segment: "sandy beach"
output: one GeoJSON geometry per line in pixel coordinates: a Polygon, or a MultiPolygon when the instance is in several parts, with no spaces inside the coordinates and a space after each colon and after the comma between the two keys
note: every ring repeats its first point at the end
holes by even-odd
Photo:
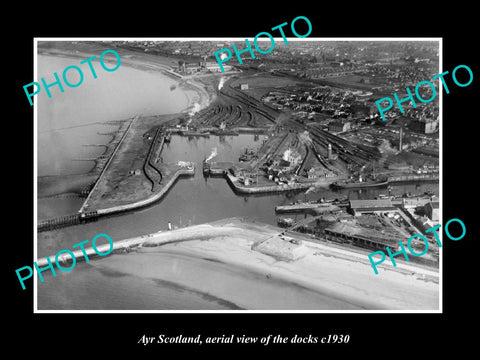
{"type": "MultiPolygon", "coordinates": [[[[366,256],[364,260],[357,253],[302,241],[302,255],[295,260],[287,261],[278,256],[253,250],[252,246],[278,235],[279,228],[259,223],[245,222],[238,219],[228,219],[210,224],[204,224],[145,236],[120,242],[143,243],[133,251],[92,260],[89,264],[97,271],[114,274],[118,277],[129,275],[139,279],[173,285],[190,293],[201,294],[232,309],[271,310],[438,310],[439,288],[438,282],[421,280],[423,273],[432,273],[427,270],[411,267],[409,273],[396,271],[392,268],[377,275],[373,272],[366,256]]],[[[179,302],[179,309],[185,308],[179,302]]]]}

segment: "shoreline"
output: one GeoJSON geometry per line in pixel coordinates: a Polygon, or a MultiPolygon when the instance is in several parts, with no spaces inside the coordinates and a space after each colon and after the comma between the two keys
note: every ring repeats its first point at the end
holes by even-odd
{"type": "MultiPolygon", "coordinates": [[[[132,59],[133,56],[141,57],[143,54],[132,53],[130,57],[122,58],[122,65],[141,71],[159,73],[177,82],[177,89],[180,89],[187,100],[187,105],[179,112],[171,114],[157,114],[154,116],[181,115],[188,113],[198,103],[201,109],[208,107],[212,99],[213,94],[210,94],[206,88],[192,79],[185,79],[180,75],[174,75],[173,71],[166,65],[149,61],[149,59],[132,59]]],[[[111,139],[104,144],[105,150],[94,159],[90,160],[93,162],[92,166],[88,171],[75,174],[63,174],[39,176],[36,180],[42,183],[37,192],[37,200],[48,197],[61,195],[72,191],[70,184],[72,180],[79,183],[73,191],[87,187],[96,183],[99,175],[102,171],[104,165],[100,164],[105,156],[109,154],[116,145],[117,140],[123,136],[119,133],[117,134],[112,134],[111,139]]],[[[77,59],[84,59],[90,57],[95,51],[90,52],[74,50],[68,50],[56,48],[43,48],[39,46],[37,49],[37,55],[77,59]]],[[[122,130],[123,122],[118,125],[116,131],[122,130]]],[[[89,48],[94,48],[100,44],[88,44],[89,48]]],[[[121,53],[131,53],[130,51],[123,49],[119,49],[121,53]]],[[[109,47],[102,45],[105,50],[109,47]]],[[[98,62],[98,58],[94,60],[98,62]]]]}
{"type": "MultiPolygon", "coordinates": [[[[212,95],[200,83],[196,82],[194,78],[188,77],[188,78],[174,72],[170,66],[156,62],[151,61],[145,58],[140,58],[143,54],[124,49],[114,49],[119,53],[128,53],[122,58],[121,56],[121,64],[136,70],[147,72],[156,72],[168,77],[177,82],[177,88],[184,90],[189,103],[185,109],[181,110],[178,114],[182,114],[196,103],[188,95],[188,90],[197,92],[199,98],[204,100],[199,105],[203,108],[208,106],[212,95]],[[137,56],[137,58],[132,57],[137,56]]],[[[84,59],[93,55],[89,53],[81,51],[58,49],[59,48],[48,49],[39,47],[37,50],[38,55],[49,56],[56,56],[65,58],[80,59],[84,59]]],[[[167,59],[159,55],[149,55],[150,56],[154,56],[162,60],[167,59]]],[[[169,114],[154,114],[157,115],[171,115],[169,114]]],[[[107,47],[102,45],[105,49],[109,49],[107,47]]],[[[94,61],[98,61],[96,58],[94,61]]]]}
{"type": "MultiPolygon", "coordinates": [[[[376,310],[438,310],[438,283],[423,280],[426,275],[438,277],[438,273],[410,265],[398,264],[399,269],[385,266],[379,275],[374,275],[366,256],[344,249],[337,249],[324,244],[312,244],[300,235],[294,235],[302,243],[293,247],[302,249],[302,255],[288,261],[272,253],[259,250],[260,246],[273,238],[285,243],[278,235],[282,229],[271,225],[234,218],[168,231],[164,231],[115,242],[112,254],[102,258],[96,258],[92,247],[85,250],[93,259],[90,264],[95,269],[102,269],[148,280],[169,282],[181,287],[211,295],[244,309],[262,309],[357,310],[361,311],[376,310]],[[181,272],[173,270],[170,264],[180,260],[181,272]]],[[[99,251],[106,252],[111,245],[106,244],[98,246],[99,251]]],[[[40,267],[46,264],[46,258],[37,260],[40,267]]],[[[65,255],[59,260],[68,262],[69,258],[65,255]]],[[[82,252],[76,249],[75,256],[82,256],[82,252]]]]}

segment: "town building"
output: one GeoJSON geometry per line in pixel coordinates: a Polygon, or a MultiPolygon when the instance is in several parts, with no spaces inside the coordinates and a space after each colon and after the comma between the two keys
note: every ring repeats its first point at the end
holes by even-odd
{"type": "MultiPolygon", "coordinates": [[[[207,71],[214,72],[221,72],[221,69],[218,63],[216,62],[206,62],[204,63],[204,67],[207,71]]],[[[228,65],[224,64],[223,67],[225,72],[231,71],[234,68],[230,65],[228,65]]]]}

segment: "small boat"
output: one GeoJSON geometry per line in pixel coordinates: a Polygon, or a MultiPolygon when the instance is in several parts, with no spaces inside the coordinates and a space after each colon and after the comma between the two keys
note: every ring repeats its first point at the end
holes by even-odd
{"type": "Polygon", "coordinates": [[[247,148],[243,154],[239,157],[239,161],[242,162],[246,162],[251,160],[252,159],[257,157],[256,153],[252,150],[247,148]]]}
{"type": "Polygon", "coordinates": [[[209,176],[210,172],[210,165],[205,159],[203,162],[203,175],[205,176],[209,176]]]}

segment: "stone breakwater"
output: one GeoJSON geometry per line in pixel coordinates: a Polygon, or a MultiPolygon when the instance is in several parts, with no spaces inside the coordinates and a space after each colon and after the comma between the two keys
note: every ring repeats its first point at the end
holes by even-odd
{"type": "Polygon", "coordinates": [[[159,191],[150,197],[146,199],[123,205],[114,206],[109,208],[101,209],[97,210],[98,215],[108,215],[128,211],[137,209],[151,204],[157,201],[163,197],[170,189],[180,177],[185,176],[193,176],[195,172],[194,166],[190,166],[192,167],[177,170],[159,191]]]}

